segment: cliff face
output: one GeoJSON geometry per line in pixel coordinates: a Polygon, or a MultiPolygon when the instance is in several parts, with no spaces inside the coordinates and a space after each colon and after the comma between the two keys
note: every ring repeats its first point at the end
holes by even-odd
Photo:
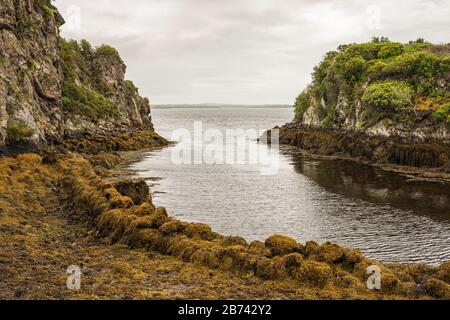
{"type": "Polygon", "coordinates": [[[60,41],[58,29],[63,22],[62,17],[48,1],[9,0],[1,0],[0,5],[0,146],[26,141],[33,144],[48,143],[61,137],[63,132],[63,117],[61,105],[62,74],[60,67],[61,61],[59,53],[60,41]]]}
{"type": "Polygon", "coordinates": [[[65,135],[71,137],[86,133],[97,134],[127,131],[131,129],[152,129],[149,100],[140,96],[133,82],[125,79],[126,67],[119,54],[114,48],[104,45],[94,49],[85,39],[80,42],[73,41],[63,42],[62,51],[62,58],[64,78],[63,93],[63,109],[65,117],[65,135]]]}
{"type": "Polygon", "coordinates": [[[296,101],[296,118],[294,122],[304,128],[325,129],[362,132],[370,136],[398,137],[417,142],[422,142],[430,140],[450,141],[450,45],[433,45],[421,40],[404,44],[392,42],[383,39],[375,39],[370,43],[339,46],[337,51],[328,52],[324,59],[314,70],[312,84],[300,94],[296,101]]]}
{"type": "Polygon", "coordinates": [[[153,129],[150,116],[150,108],[148,99],[139,96],[138,90],[131,81],[125,80],[126,66],[115,49],[105,45],[95,49],[86,41],[79,43],[72,41],[66,42],[59,36],[59,27],[65,22],[57,10],[48,0],[1,0],[0,5],[0,149],[15,145],[24,145],[41,146],[50,144],[68,137],[72,138],[85,134],[111,134],[138,129],[153,129]]]}

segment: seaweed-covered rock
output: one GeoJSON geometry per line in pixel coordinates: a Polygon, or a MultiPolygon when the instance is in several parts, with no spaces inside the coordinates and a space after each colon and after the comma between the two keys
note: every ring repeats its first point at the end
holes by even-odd
{"type": "Polygon", "coordinates": [[[435,275],[437,278],[447,283],[448,284],[450,284],[450,261],[448,262],[442,263],[439,267],[435,275]]]}
{"type": "Polygon", "coordinates": [[[301,254],[297,253],[291,253],[293,254],[289,254],[282,257],[283,264],[288,274],[294,278],[298,278],[299,276],[299,271],[301,266],[304,261],[304,257],[301,254]]]}
{"type": "Polygon", "coordinates": [[[245,247],[248,245],[246,240],[244,238],[236,236],[226,236],[222,241],[222,243],[226,246],[241,246],[245,247]]]}
{"type": "Polygon", "coordinates": [[[190,225],[186,222],[184,222],[176,220],[170,220],[161,225],[160,229],[165,235],[169,235],[174,234],[181,233],[190,225]]]}
{"type": "Polygon", "coordinates": [[[428,279],[424,284],[425,291],[431,296],[436,298],[441,299],[447,300],[450,299],[450,285],[440,280],[432,278],[428,279]]]}
{"type": "Polygon", "coordinates": [[[280,256],[296,252],[300,249],[300,244],[295,240],[289,237],[280,235],[274,235],[265,240],[265,244],[271,251],[274,256],[280,255],[280,256]]]}
{"type": "Polygon", "coordinates": [[[214,236],[212,230],[210,226],[205,224],[191,224],[184,230],[184,234],[189,237],[193,239],[204,240],[213,240],[214,236]]]}
{"type": "Polygon", "coordinates": [[[124,196],[130,197],[135,205],[140,205],[146,202],[151,203],[150,189],[146,182],[142,180],[124,180],[118,182],[114,185],[118,192],[124,196]]]}
{"type": "Polygon", "coordinates": [[[271,254],[270,248],[269,250],[264,243],[258,240],[255,240],[251,242],[249,246],[249,252],[256,255],[267,256],[268,258],[271,254]]]}
{"type": "Polygon", "coordinates": [[[313,286],[323,287],[333,279],[333,270],[328,264],[321,262],[306,260],[301,265],[298,271],[297,275],[297,279],[300,281],[305,282],[313,286]]]}
{"type": "Polygon", "coordinates": [[[289,276],[284,266],[283,260],[279,257],[275,257],[271,259],[263,257],[258,259],[256,263],[256,275],[264,279],[273,280],[279,280],[287,278],[289,276]]]}
{"type": "Polygon", "coordinates": [[[319,247],[317,253],[318,259],[321,261],[331,264],[342,262],[344,255],[344,249],[341,247],[335,244],[330,243],[326,243],[319,247]]]}

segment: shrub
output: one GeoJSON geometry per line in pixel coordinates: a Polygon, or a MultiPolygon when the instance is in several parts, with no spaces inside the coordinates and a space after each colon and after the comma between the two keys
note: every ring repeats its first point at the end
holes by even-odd
{"type": "Polygon", "coordinates": [[[385,62],[381,60],[374,60],[368,70],[368,72],[370,75],[372,79],[379,79],[383,77],[384,71],[386,67],[388,64],[385,62]]]}
{"type": "Polygon", "coordinates": [[[301,117],[302,117],[309,107],[311,96],[311,94],[309,90],[305,90],[296,98],[295,107],[295,112],[296,116],[301,117]]]}
{"type": "Polygon", "coordinates": [[[39,7],[43,10],[45,14],[49,16],[53,16],[55,12],[55,9],[52,8],[51,1],[47,0],[37,0],[37,3],[39,7]]]}
{"type": "Polygon", "coordinates": [[[323,60],[319,65],[314,68],[314,71],[312,75],[315,84],[320,84],[327,77],[328,71],[338,53],[337,51],[331,51],[327,53],[326,54],[323,60]]]}
{"type": "Polygon", "coordinates": [[[414,52],[404,54],[397,57],[391,62],[386,66],[385,70],[384,70],[386,74],[391,76],[395,75],[405,77],[419,77],[432,78],[439,74],[440,68],[439,60],[437,56],[429,52],[414,52]]]}
{"type": "Polygon", "coordinates": [[[442,122],[446,120],[450,125],[450,103],[446,103],[446,104],[440,106],[433,114],[433,119],[437,122],[442,122]]]}
{"type": "Polygon", "coordinates": [[[7,136],[10,143],[17,143],[26,141],[29,138],[33,135],[34,131],[30,128],[23,122],[19,121],[9,120],[7,126],[7,136]]]}
{"type": "Polygon", "coordinates": [[[383,59],[387,59],[389,58],[398,56],[404,53],[404,45],[400,43],[389,42],[389,43],[384,44],[378,53],[378,58],[383,59]]]}
{"type": "Polygon", "coordinates": [[[383,82],[378,82],[371,85],[367,88],[362,98],[363,102],[374,107],[382,108],[387,111],[399,111],[405,107],[411,102],[412,96],[412,90],[406,82],[402,81],[387,81],[383,82]]]}
{"type": "Polygon", "coordinates": [[[117,106],[107,99],[101,94],[84,86],[80,86],[69,80],[65,80],[63,88],[63,108],[65,112],[71,112],[83,115],[91,119],[96,120],[112,117],[119,117],[119,111],[117,106]]]}
{"type": "Polygon", "coordinates": [[[123,61],[118,51],[114,48],[108,45],[104,44],[103,44],[96,49],[95,54],[98,56],[112,56],[116,58],[121,62],[123,63],[123,61]]]}
{"type": "Polygon", "coordinates": [[[86,39],[82,39],[80,42],[80,46],[79,44],[82,54],[83,52],[83,55],[88,57],[88,56],[92,55],[94,51],[93,50],[92,45],[86,39]]]}

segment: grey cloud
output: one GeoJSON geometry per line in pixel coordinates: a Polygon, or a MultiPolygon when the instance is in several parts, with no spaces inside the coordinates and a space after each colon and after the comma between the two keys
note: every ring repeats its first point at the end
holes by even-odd
{"type": "Polygon", "coordinates": [[[66,20],[72,12],[68,8],[76,5],[81,11],[81,29],[77,30],[65,25],[62,35],[69,38],[86,38],[95,44],[108,43],[118,48],[128,66],[127,76],[135,82],[143,94],[149,96],[154,103],[197,103],[206,102],[243,103],[292,103],[298,93],[310,80],[310,73],[326,51],[335,49],[339,44],[366,41],[375,35],[385,35],[394,40],[403,41],[424,37],[435,42],[449,42],[450,26],[447,21],[450,14],[450,0],[401,0],[397,1],[345,0],[303,0],[135,0],[125,1],[111,0],[55,0],[66,20]]]}

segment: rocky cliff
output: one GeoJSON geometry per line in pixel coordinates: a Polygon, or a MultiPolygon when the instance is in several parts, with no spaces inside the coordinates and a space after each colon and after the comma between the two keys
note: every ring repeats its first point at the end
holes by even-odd
{"type": "Polygon", "coordinates": [[[87,40],[83,40],[79,43],[75,41],[63,41],[62,50],[62,61],[64,78],[62,100],[63,104],[65,137],[72,137],[87,133],[91,134],[127,131],[131,129],[152,129],[149,100],[140,96],[133,82],[125,79],[126,67],[118,52],[112,47],[104,45],[94,49],[87,40]]]}
{"type": "Polygon", "coordinates": [[[72,138],[87,134],[110,134],[138,129],[153,129],[150,116],[149,99],[140,97],[137,89],[131,81],[125,80],[126,67],[115,48],[105,45],[93,49],[87,41],[64,41],[59,34],[59,27],[65,22],[50,0],[2,0],[0,4],[0,149],[16,145],[35,146],[39,147],[58,142],[68,137],[72,138]]]}
{"type": "Polygon", "coordinates": [[[49,143],[62,137],[63,131],[63,117],[61,101],[62,77],[61,67],[59,27],[63,24],[63,20],[56,9],[48,1],[8,0],[1,0],[0,5],[0,147],[6,144],[14,144],[26,141],[33,144],[49,143]]]}
{"type": "Polygon", "coordinates": [[[323,61],[314,69],[312,84],[299,95],[296,101],[296,118],[294,122],[302,128],[312,129],[329,129],[342,131],[361,132],[370,136],[397,137],[413,142],[437,141],[450,142],[450,45],[434,45],[421,39],[405,44],[390,41],[385,38],[374,38],[371,42],[362,44],[343,45],[336,50],[326,54],[323,61]]]}

